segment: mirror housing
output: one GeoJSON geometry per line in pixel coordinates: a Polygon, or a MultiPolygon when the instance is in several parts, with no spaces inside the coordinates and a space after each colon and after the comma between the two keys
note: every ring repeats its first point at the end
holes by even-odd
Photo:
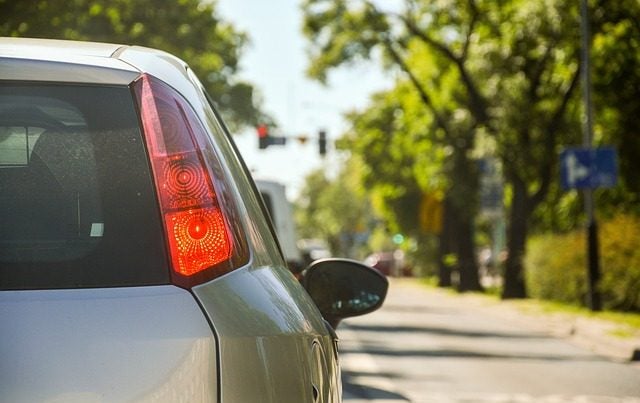
{"type": "Polygon", "coordinates": [[[302,284],[318,307],[324,318],[335,328],[342,319],[366,314],[376,310],[383,304],[388,288],[388,281],[386,277],[376,270],[357,261],[345,259],[330,258],[318,260],[312,263],[305,272],[302,284]]]}

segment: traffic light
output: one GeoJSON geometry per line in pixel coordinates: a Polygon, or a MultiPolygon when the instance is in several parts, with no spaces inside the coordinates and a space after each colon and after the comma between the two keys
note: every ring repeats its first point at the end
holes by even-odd
{"type": "Polygon", "coordinates": [[[263,124],[262,124],[257,127],[258,138],[259,144],[259,149],[266,149],[271,143],[269,133],[269,129],[267,125],[263,124]]]}
{"type": "Polygon", "coordinates": [[[257,127],[258,141],[260,142],[258,143],[259,149],[265,149],[272,145],[285,145],[286,143],[287,137],[283,136],[275,136],[271,135],[269,127],[265,124],[262,124],[257,127]]]}
{"type": "Polygon", "coordinates": [[[322,157],[326,155],[327,148],[327,144],[326,133],[324,130],[320,130],[318,134],[318,139],[319,153],[322,157]]]}

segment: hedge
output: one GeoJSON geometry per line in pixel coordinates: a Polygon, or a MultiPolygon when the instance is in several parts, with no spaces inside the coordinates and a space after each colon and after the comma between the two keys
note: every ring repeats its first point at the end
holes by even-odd
{"type": "MultiPolygon", "coordinates": [[[[585,260],[586,250],[585,234],[583,230],[564,234],[549,234],[532,237],[528,244],[528,251],[525,260],[526,282],[531,297],[566,302],[578,305],[585,305],[587,293],[587,272],[585,260]]],[[[640,311],[640,218],[632,215],[619,214],[611,219],[600,223],[599,237],[600,249],[601,280],[599,286],[605,308],[626,311],[640,311]]]]}

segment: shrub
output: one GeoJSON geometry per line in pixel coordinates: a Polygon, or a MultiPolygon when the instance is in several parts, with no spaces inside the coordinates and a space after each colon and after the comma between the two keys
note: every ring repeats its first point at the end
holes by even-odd
{"type": "MultiPolygon", "coordinates": [[[[528,251],[525,262],[527,286],[531,297],[566,302],[578,305],[585,305],[587,291],[586,244],[584,231],[576,231],[566,234],[549,234],[532,238],[528,245],[528,251]]],[[[599,230],[601,278],[599,286],[605,308],[632,311],[640,311],[640,247],[640,221],[638,217],[626,214],[620,214],[602,223],[599,230]]]]}
{"type": "Polygon", "coordinates": [[[615,309],[640,311],[640,218],[628,215],[618,214],[612,219],[604,223],[600,231],[601,259],[602,277],[601,275],[600,289],[603,295],[603,301],[606,307],[615,309]]]}
{"type": "Polygon", "coordinates": [[[585,275],[585,249],[584,236],[578,232],[560,235],[546,235],[533,238],[528,245],[528,250],[525,260],[525,269],[527,285],[530,296],[540,299],[559,301],[575,304],[582,304],[587,293],[587,285],[585,275]]]}

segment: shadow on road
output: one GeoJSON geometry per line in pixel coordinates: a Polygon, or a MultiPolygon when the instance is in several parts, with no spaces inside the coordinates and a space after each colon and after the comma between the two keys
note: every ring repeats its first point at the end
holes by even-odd
{"type": "MultiPolygon", "coordinates": [[[[348,371],[343,371],[342,376],[344,400],[346,401],[351,400],[382,400],[405,401],[410,401],[408,398],[398,393],[380,388],[375,386],[359,384],[356,379],[360,374],[348,371]]],[[[376,374],[379,376],[386,376],[383,374],[376,374]]]]}
{"type": "Polygon", "coordinates": [[[416,349],[408,350],[394,350],[378,347],[374,347],[363,345],[364,349],[359,349],[353,350],[341,348],[341,354],[358,353],[363,351],[371,355],[402,357],[421,357],[444,358],[461,358],[507,360],[516,360],[520,361],[524,360],[541,361],[563,361],[586,362],[603,362],[607,360],[596,356],[544,355],[532,354],[502,354],[451,349],[421,350],[416,349]]]}
{"type": "MultiPolygon", "coordinates": [[[[485,351],[480,349],[432,348],[408,348],[404,349],[390,348],[388,343],[362,338],[357,348],[341,345],[340,354],[359,353],[364,352],[374,356],[399,357],[463,358],[478,359],[511,360],[552,361],[595,362],[605,361],[605,359],[596,355],[554,354],[538,354],[534,353],[485,351]]],[[[551,337],[540,334],[509,333],[470,331],[449,328],[427,327],[397,326],[367,325],[349,323],[346,327],[361,334],[368,332],[376,333],[377,332],[391,334],[416,334],[454,336],[474,338],[501,338],[531,340],[540,340],[551,339],[551,337]]]]}
{"type": "Polygon", "coordinates": [[[436,307],[426,307],[423,305],[401,305],[385,304],[384,306],[386,312],[411,313],[416,313],[423,314],[427,313],[437,315],[448,315],[456,312],[456,308],[436,307]]]}
{"type": "Polygon", "coordinates": [[[499,338],[522,339],[548,339],[551,337],[540,333],[522,333],[490,332],[474,331],[448,328],[438,327],[429,327],[399,326],[376,326],[356,324],[349,323],[348,327],[354,331],[406,333],[422,333],[435,335],[464,337],[477,338],[499,338]]]}

